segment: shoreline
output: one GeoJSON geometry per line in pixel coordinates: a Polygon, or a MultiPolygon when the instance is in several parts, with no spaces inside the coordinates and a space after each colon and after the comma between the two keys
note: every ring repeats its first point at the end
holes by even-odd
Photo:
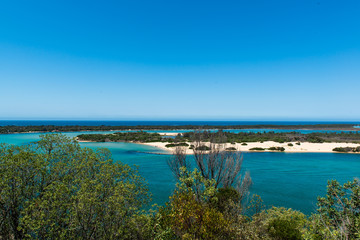
{"type": "MultiPolygon", "coordinates": [[[[275,152],[282,153],[280,152],[287,153],[341,153],[356,154],[360,154],[355,152],[339,152],[333,151],[334,148],[339,147],[359,147],[360,144],[350,143],[334,143],[336,142],[328,143],[318,143],[302,142],[298,145],[294,142],[281,143],[270,141],[265,142],[247,142],[245,146],[240,143],[230,144],[232,143],[227,143],[223,144],[224,148],[234,147],[238,150],[235,151],[246,152],[275,152]],[[281,147],[285,148],[285,151],[281,151],[267,150],[271,147],[281,147]],[[257,147],[266,149],[261,151],[254,150],[250,150],[251,148],[255,148],[257,147]],[[293,146],[288,146],[289,143],[293,144],[293,146]]],[[[159,148],[167,151],[172,154],[175,148],[168,148],[164,146],[169,143],[159,142],[150,142],[148,143],[140,143],[142,144],[159,148]]],[[[193,150],[186,147],[186,155],[193,155],[193,150]]],[[[209,143],[204,143],[204,145],[209,145],[209,143]]],[[[192,143],[186,142],[190,145],[192,143]]]]}
{"type": "MultiPolygon", "coordinates": [[[[359,154],[359,152],[341,152],[333,151],[334,148],[344,148],[348,147],[355,148],[360,146],[360,143],[333,142],[316,143],[304,142],[300,142],[300,146],[296,144],[297,142],[289,142],[282,143],[270,141],[266,141],[264,142],[246,142],[245,141],[246,145],[242,145],[245,143],[234,143],[236,144],[227,143],[221,144],[226,148],[236,148],[232,151],[249,152],[273,152],[296,153],[342,153],[359,154]],[[268,150],[272,147],[278,148],[285,148],[285,151],[268,150]],[[262,148],[265,150],[249,150],[252,148],[262,148]],[[290,143],[293,145],[289,146],[290,143]]],[[[159,148],[169,154],[172,154],[175,148],[171,147],[170,149],[164,146],[170,142],[139,142],[129,141],[129,143],[141,144],[159,148]]],[[[168,132],[164,131],[158,134],[165,136],[175,136],[180,132],[168,132]]],[[[193,155],[193,151],[187,147],[183,147],[186,148],[186,154],[193,155]]],[[[91,141],[79,140],[75,136],[75,140],[81,143],[92,142],[97,142],[95,141],[91,141]]],[[[186,143],[190,145],[194,143],[188,142],[186,143]]],[[[89,130],[81,131],[82,132],[89,132],[89,130]]],[[[25,132],[28,133],[38,133],[36,132],[25,132]]],[[[209,145],[209,143],[204,143],[204,145],[209,145]]],[[[12,133],[15,134],[21,134],[19,133],[12,133]]],[[[119,130],[113,130],[115,132],[119,130]]]]}

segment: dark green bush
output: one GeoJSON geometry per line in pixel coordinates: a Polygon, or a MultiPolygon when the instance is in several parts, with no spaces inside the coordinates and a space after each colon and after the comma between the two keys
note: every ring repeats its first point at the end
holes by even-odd
{"type": "Polygon", "coordinates": [[[346,153],[351,152],[355,152],[353,153],[360,152],[360,147],[337,147],[333,149],[333,151],[338,152],[346,153]]]}
{"type": "Polygon", "coordinates": [[[266,149],[259,147],[253,147],[255,148],[251,148],[248,150],[255,151],[263,151],[266,149]]]}
{"type": "Polygon", "coordinates": [[[229,147],[224,150],[228,151],[234,151],[238,150],[234,147],[229,147]]]}
{"type": "Polygon", "coordinates": [[[269,148],[268,149],[268,150],[273,151],[285,151],[285,148],[283,147],[271,147],[269,148]]]}
{"type": "Polygon", "coordinates": [[[269,224],[268,228],[269,234],[269,235],[275,239],[284,240],[298,240],[302,239],[300,230],[298,229],[298,225],[296,221],[289,219],[273,219],[269,224]]]}
{"type": "Polygon", "coordinates": [[[212,202],[212,206],[213,206],[218,210],[221,212],[225,212],[225,211],[229,204],[234,203],[239,203],[241,199],[240,194],[237,190],[231,187],[227,187],[229,188],[219,188],[216,193],[215,196],[217,200],[217,201],[212,202]]]}
{"type": "Polygon", "coordinates": [[[179,143],[175,144],[177,143],[171,144],[166,144],[165,147],[170,148],[168,147],[173,147],[182,146],[187,147],[190,145],[186,143],[181,142],[183,143],[179,143]]]}

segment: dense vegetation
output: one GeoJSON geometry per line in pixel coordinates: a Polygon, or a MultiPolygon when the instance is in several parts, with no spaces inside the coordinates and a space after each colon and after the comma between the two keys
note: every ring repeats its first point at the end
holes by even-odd
{"type": "Polygon", "coordinates": [[[180,141],[196,141],[201,139],[201,141],[219,143],[231,143],[236,142],[240,143],[245,142],[257,142],[272,141],[281,143],[290,142],[309,142],[313,143],[334,142],[349,142],[360,143],[360,132],[346,132],[334,133],[336,132],[328,133],[315,133],[303,134],[296,132],[281,133],[275,132],[244,132],[236,133],[221,131],[216,132],[204,131],[194,131],[192,132],[187,132],[182,134],[182,138],[178,137],[176,138],[180,141]]]}
{"type": "Polygon", "coordinates": [[[100,149],[96,151],[86,148],[81,148],[77,142],[62,135],[51,134],[42,136],[41,141],[28,146],[17,146],[1,145],[0,150],[0,239],[131,239],[138,230],[135,222],[141,217],[140,211],[149,200],[149,194],[144,180],[138,175],[137,171],[124,164],[112,161],[110,152],[106,149],[100,149]]]}
{"type": "Polygon", "coordinates": [[[162,137],[160,134],[156,133],[150,133],[142,131],[138,131],[140,132],[116,132],[112,134],[82,134],[77,136],[78,139],[84,141],[105,142],[120,142],[124,141],[139,142],[157,142],[168,141],[167,137],[162,137]]]}
{"type": "Polygon", "coordinates": [[[253,147],[255,148],[251,148],[248,150],[253,151],[265,151],[265,148],[257,147],[253,147]]]}
{"type": "Polygon", "coordinates": [[[188,144],[183,142],[181,143],[175,143],[167,144],[164,146],[169,148],[172,147],[187,147],[190,145],[188,144]]]}
{"type": "Polygon", "coordinates": [[[220,131],[216,132],[204,131],[200,131],[186,132],[178,135],[174,138],[163,137],[157,133],[149,133],[140,131],[138,132],[116,132],[112,134],[83,134],[78,136],[79,140],[102,142],[107,141],[128,141],[151,142],[194,142],[200,140],[204,142],[223,143],[233,143],[273,141],[281,143],[290,142],[298,142],[296,143],[305,142],[317,143],[332,142],[347,142],[360,143],[360,132],[324,133],[317,133],[303,134],[295,132],[284,133],[270,132],[261,132],[257,133],[251,132],[244,132],[236,133],[220,131]]]}
{"type": "Polygon", "coordinates": [[[64,132],[87,131],[99,131],[122,130],[172,130],[187,129],[196,130],[201,129],[205,130],[212,129],[312,129],[335,130],[351,130],[356,131],[352,124],[321,124],[309,125],[303,124],[305,125],[217,125],[178,125],[180,126],[162,125],[157,126],[155,125],[149,125],[127,126],[109,126],[105,125],[95,126],[58,126],[54,125],[28,126],[18,126],[12,125],[4,126],[0,126],[0,133],[8,133],[31,132],[64,132]]]}
{"type": "Polygon", "coordinates": [[[273,151],[285,151],[285,148],[283,147],[271,147],[269,148],[268,149],[268,150],[273,151]]]}
{"type": "MultiPolygon", "coordinates": [[[[252,196],[250,203],[241,197],[244,193],[233,187],[206,174],[207,168],[190,172],[184,167],[180,168],[176,188],[166,205],[148,210],[144,207],[149,201],[149,194],[145,183],[136,170],[122,163],[113,161],[108,150],[100,149],[96,151],[86,148],[81,148],[77,142],[62,135],[53,134],[43,136],[39,142],[24,146],[0,145],[0,239],[158,239],[170,240],[177,239],[252,239],[356,239],[360,238],[360,182],[356,179],[343,185],[333,180],[329,182],[326,196],[318,198],[318,208],[316,213],[308,217],[300,212],[289,209],[275,207],[264,210],[259,196],[252,196]]],[[[220,159],[227,158],[236,153],[228,152],[224,155],[220,154],[220,159]]],[[[200,159],[208,156],[199,154],[200,159]]]]}
{"type": "Polygon", "coordinates": [[[358,147],[337,147],[332,150],[336,152],[349,153],[349,152],[356,153],[360,153],[360,146],[358,147]]]}

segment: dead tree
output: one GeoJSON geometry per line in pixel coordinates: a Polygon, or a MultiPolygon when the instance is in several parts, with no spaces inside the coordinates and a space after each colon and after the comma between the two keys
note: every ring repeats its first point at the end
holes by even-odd
{"type": "Polygon", "coordinates": [[[179,179],[181,174],[181,168],[184,167],[187,169],[191,169],[191,165],[188,159],[187,158],[186,149],[185,147],[177,146],[174,151],[172,157],[170,157],[167,161],[168,165],[173,173],[177,179],[179,179]]]}
{"type": "MultiPolygon", "coordinates": [[[[214,179],[216,188],[227,188],[232,187],[236,189],[242,198],[246,196],[249,190],[251,183],[252,183],[249,172],[242,172],[243,155],[238,151],[226,151],[223,143],[226,143],[225,135],[221,132],[215,135],[209,135],[214,137],[209,139],[207,133],[203,134],[204,133],[199,131],[195,133],[195,137],[193,145],[194,157],[196,166],[204,178],[209,179],[214,179]]],[[[172,157],[168,162],[169,165],[176,177],[179,177],[181,167],[185,167],[190,170],[190,162],[186,158],[186,150],[177,147],[172,157]]]]}

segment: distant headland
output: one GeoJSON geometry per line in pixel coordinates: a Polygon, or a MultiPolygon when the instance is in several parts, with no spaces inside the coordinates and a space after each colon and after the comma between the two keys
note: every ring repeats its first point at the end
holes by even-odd
{"type": "Polygon", "coordinates": [[[335,131],[360,131],[359,126],[347,123],[345,124],[292,124],[290,125],[286,124],[282,125],[274,124],[252,124],[230,125],[212,125],[208,124],[174,125],[118,125],[120,126],[112,125],[6,125],[0,126],[0,134],[34,132],[66,132],[89,131],[117,131],[136,130],[134,131],[143,130],[200,130],[198,129],[206,130],[217,129],[215,130],[238,129],[263,129],[286,130],[312,130],[335,131]]]}

